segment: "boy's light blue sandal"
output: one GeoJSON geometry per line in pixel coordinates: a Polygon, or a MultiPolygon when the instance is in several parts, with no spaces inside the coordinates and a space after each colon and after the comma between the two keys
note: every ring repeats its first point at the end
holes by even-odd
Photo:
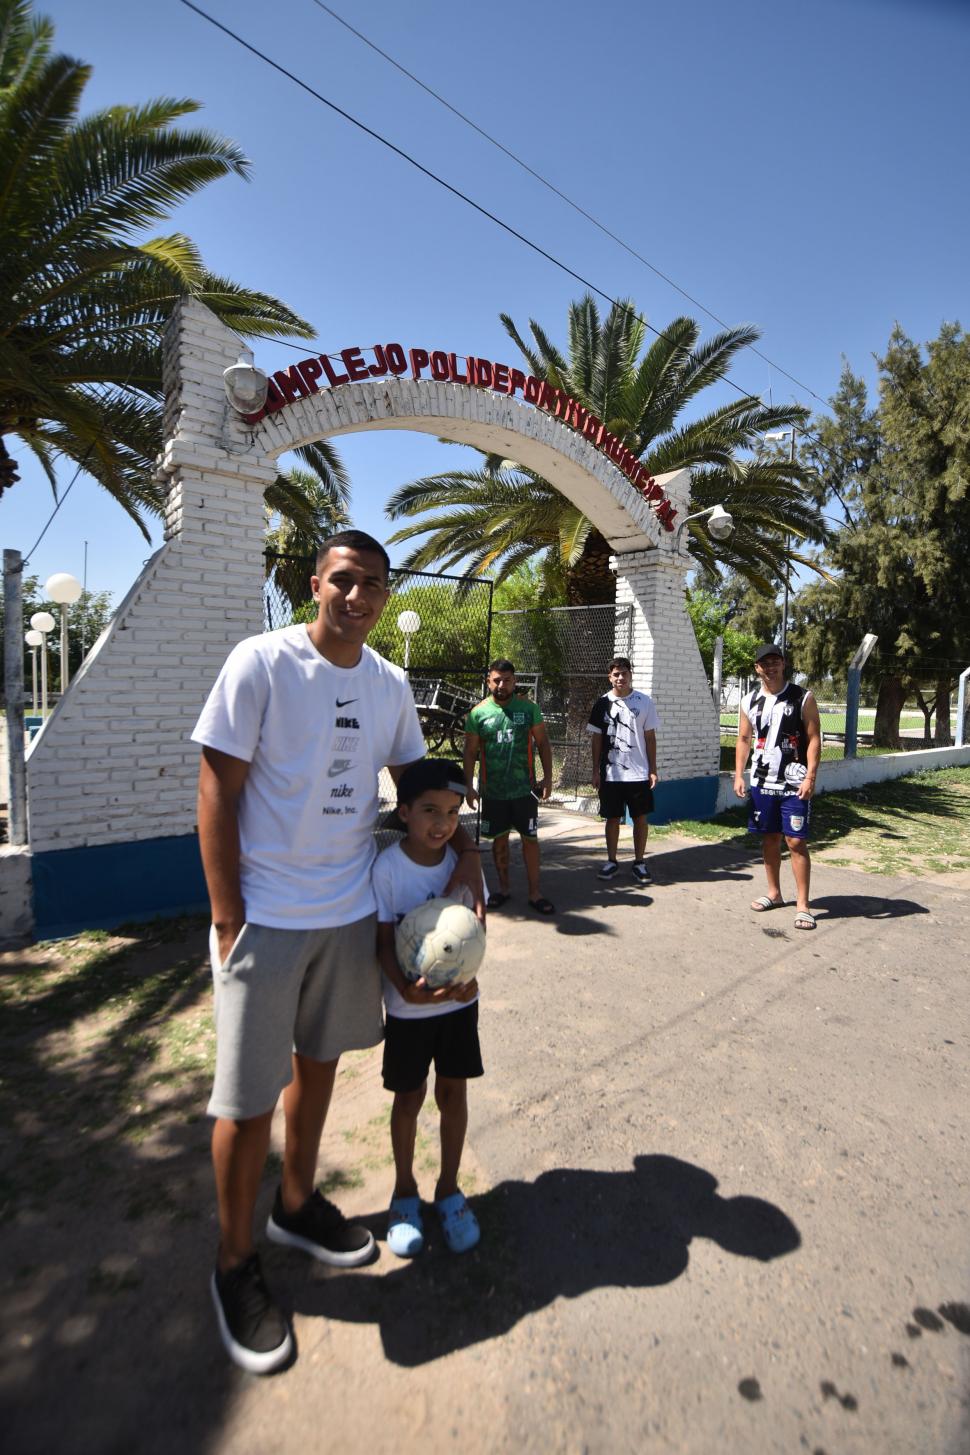
{"type": "Polygon", "coordinates": [[[435,1202],[434,1206],[440,1220],[443,1235],[448,1248],[454,1253],[460,1253],[471,1250],[480,1240],[480,1226],[463,1193],[459,1191],[448,1197],[435,1202]]]}
{"type": "Polygon", "coordinates": [[[418,1196],[394,1197],[390,1203],[387,1245],[391,1252],[402,1258],[414,1257],[421,1252],[424,1242],[420,1200],[418,1196]]]}

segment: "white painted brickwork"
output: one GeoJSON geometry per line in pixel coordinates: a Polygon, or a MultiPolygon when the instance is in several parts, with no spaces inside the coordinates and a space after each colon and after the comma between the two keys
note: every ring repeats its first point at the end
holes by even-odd
{"type": "Polygon", "coordinates": [[[686,557],[664,550],[629,553],[612,559],[617,575],[617,606],[633,604],[633,644],[631,654],[634,684],[654,697],[663,726],[658,736],[658,771],[662,779],[684,778],[717,773],[719,766],[719,725],[693,629],[685,608],[685,575],[691,564],[686,557]]]}
{"type": "Polygon", "coordinates": [[[259,459],[230,423],[220,374],[238,355],[239,340],[200,305],[188,304],[173,318],[168,337],[166,420],[177,426],[159,465],[171,483],[166,512],[166,543],[150,560],[28,754],[28,794],[31,846],[34,852],[177,835],[194,830],[198,750],[187,738],[210,686],[233,644],[262,628],[262,489],[277,475],[271,461],[259,459]]]}
{"type": "MultiPolygon", "coordinates": [[[[299,443],[361,430],[407,428],[478,445],[536,469],[585,512],[622,556],[618,600],[639,599],[634,656],[636,682],[657,697],[664,723],[660,768],[668,778],[716,771],[716,721],[684,603],[683,564],[672,552],[673,539],[618,469],[574,431],[538,409],[488,391],[429,381],[390,379],[325,390],[250,428],[227,408],[221,374],[238,356],[240,341],[197,301],[179,307],[166,334],[166,442],[158,468],[170,484],[165,513],[165,544],[150,560],[30,750],[27,768],[31,848],[38,852],[179,835],[194,831],[198,751],[188,738],[206,695],[231,646],[262,628],[263,488],[276,477],[276,457],[299,443]]],[[[658,479],[683,514],[690,484],[687,471],[658,479]]]]}

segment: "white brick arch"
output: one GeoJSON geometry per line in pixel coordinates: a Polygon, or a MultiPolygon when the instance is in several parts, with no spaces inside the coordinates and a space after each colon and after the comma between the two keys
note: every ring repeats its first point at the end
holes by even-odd
{"type": "MultiPolygon", "coordinates": [[[[277,457],[297,445],[367,429],[407,429],[459,440],[528,465],[554,484],[590,518],[616,551],[617,599],[634,605],[633,665],[636,684],[656,697],[661,714],[659,819],[713,808],[716,795],[717,720],[683,599],[687,558],[620,471],[576,431],[531,405],[476,387],[400,379],[347,384],[289,405],[252,427],[228,409],[222,371],[238,357],[239,340],[201,304],[191,299],[178,306],[166,335],[165,441],[158,473],[167,483],[164,544],[146,565],[29,752],[27,768],[29,821],[37,928],[40,934],[72,933],[83,926],[109,925],[202,905],[205,897],[194,824],[199,752],[188,739],[206,695],[232,645],[263,628],[263,490],[277,477],[277,457]]],[[[689,478],[686,471],[657,479],[680,516],[686,512],[689,478]]]]}
{"type": "MultiPolygon", "coordinates": [[[[519,462],[547,480],[588,517],[617,552],[672,546],[671,532],[662,529],[653,510],[621,472],[603,453],[578,433],[544,411],[522,401],[475,386],[399,378],[342,385],[295,401],[255,425],[251,446],[257,455],[271,461],[287,450],[319,440],[363,431],[403,429],[443,437],[519,462]]],[[[686,470],[657,479],[681,510],[690,485],[686,470]]]]}

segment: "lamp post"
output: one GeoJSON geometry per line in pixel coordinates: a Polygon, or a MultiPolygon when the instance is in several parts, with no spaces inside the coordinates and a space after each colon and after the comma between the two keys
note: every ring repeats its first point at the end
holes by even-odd
{"type": "Polygon", "coordinates": [[[680,551],[684,531],[688,522],[707,516],[709,534],[716,540],[724,541],[733,533],[734,527],[733,518],[721,503],[716,505],[694,513],[684,518],[678,527],[675,538],[675,551],[680,551]]]}
{"type": "Polygon", "coordinates": [[[421,629],[421,619],[417,612],[410,610],[404,610],[397,616],[397,625],[405,638],[404,670],[409,670],[409,662],[411,638],[421,629]]]}
{"type": "Polygon", "coordinates": [[[53,630],[56,624],[54,618],[49,612],[41,611],[33,614],[30,620],[31,628],[41,635],[41,716],[46,719],[47,713],[47,654],[46,639],[49,632],[53,630]]]}
{"type": "MultiPolygon", "coordinates": [[[[788,623],[789,593],[789,575],[788,556],[790,540],[790,533],[786,528],[785,541],[785,556],[783,582],[783,601],[781,639],[780,644],[783,657],[786,658],[788,623]]],[[[795,456],[795,428],[791,427],[783,430],[766,433],[764,437],[765,441],[790,437],[790,463],[794,466],[795,456]]]]}
{"type": "Polygon", "coordinates": [[[37,714],[38,674],[38,662],[37,658],[38,650],[44,643],[44,634],[34,628],[25,633],[26,644],[31,648],[32,672],[32,713],[37,714]]]}
{"type": "Polygon", "coordinates": [[[45,584],[45,591],[49,598],[61,607],[61,643],[60,688],[62,697],[67,689],[69,682],[67,608],[79,599],[82,593],[82,585],[70,574],[61,572],[51,575],[45,584]]]}

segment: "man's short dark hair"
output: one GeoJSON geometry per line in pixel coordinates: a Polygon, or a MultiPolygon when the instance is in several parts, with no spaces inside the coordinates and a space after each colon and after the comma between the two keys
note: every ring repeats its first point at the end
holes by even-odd
{"type": "Polygon", "coordinates": [[[402,775],[397,788],[397,802],[408,806],[426,792],[444,790],[453,792],[463,798],[465,794],[465,782],[463,769],[454,761],[426,758],[409,766],[402,775]]]}
{"type": "Polygon", "coordinates": [[[632,666],[630,661],[627,657],[621,656],[615,656],[611,661],[609,665],[609,670],[619,669],[632,673],[632,666]]]}
{"type": "Polygon", "coordinates": [[[488,671],[490,675],[493,672],[499,672],[503,673],[508,672],[515,674],[515,666],[509,659],[496,659],[489,664],[488,671]]]}
{"type": "Polygon", "coordinates": [[[387,579],[391,566],[389,555],[381,543],[365,532],[355,529],[349,529],[334,534],[323,541],[318,548],[316,557],[315,574],[320,575],[327,554],[334,548],[343,548],[380,555],[384,564],[385,581],[387,579]]]}

